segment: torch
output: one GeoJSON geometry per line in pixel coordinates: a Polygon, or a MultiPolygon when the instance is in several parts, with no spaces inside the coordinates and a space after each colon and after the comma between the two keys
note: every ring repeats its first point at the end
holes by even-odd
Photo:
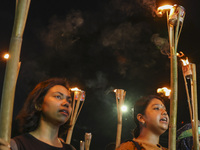
{"type": "Polygon", "coordinates": [[[127,92],[122,89],[115,89],[114,91],[116,95],[116,99],[117,111],[118,120],[117,129],[116,144],[116,148],[120,145],[121,141],[122,124],[122,112],[121,107],[123,106],[125,98],[126,93],[127,92]]]}
{"type": "Polygon", "coordinates": [[[166,88],[168,87],[162,87],[164,88],[159,88],[157,89],[157,93],[158,93],[169,98],[170,97],[171,89],[166,88]]]}
{"type": "Polygon", "coordinates": [[[172,150],[176,149],[176,129],[177,115],[177,111],[178,91],[178,80],[177,61],[177,50],[178,42],[182,28],[185,15],[185,11],[183,7],[181,6],[173,5],[175,6],[167,5],[166,6],[162,6],[157,9],[157,15],[161,17],[166,10],[167,16],[167,22],[169,38],[170,48],[170,64],[171,72],[170,79],[171,77],[170,84],[171,88],[170,103],[170,114],[169,133],[169,143],[168,148],[171,150],[172,150]]]}
{"type": "Polygon", "coordinates": [[[26,22],[28,14],[28,12],[30,4],[30,0],[16,0],[16,6],[15,17],[12,34],[10,42],[9,49],[10,58],[7,63],[6,68],[3,86],[2,97],[0,113],[0,119],[1,117],[0,124],[0,137],[9,142],[10,141],[11,133],[11,129],[13,110],[14,101],[15,89],[17,80],[20,67],[21,64],[19,60],[20,56],[21,47],[22,43],[22,39],[26,22]]]}
{"type": "Polygon", "coordinates": [[[68,130],[66,141],[67,144],[70,144],[73,131],[74,126],[79,115],[84,103],[85,97],[85,91],[83,91],[79,89],[76,87],[77,88],[73,88],[70,90],[74,92],[74,96],[73,100],[72,109],[70,121],[70,128],[68,130]],[[82,101],[82,105],[81,103],[82,101]]]}
{"type": "Polygon", "coordinates": [[[85,133],[85,143],[84,141],[85,145],[85,150],[89,150],[90,145],[92,137],[92,134],[90,133],[85,133]]]}
{"type": "Polygon", "coordinates": [[[186,60],[181,59],[181,60],[183,63],[182,69],[183,75],[184,80],[185,84],[186,91],[188,104],[189,108],[190,115],[192,127],[193,137],[193,144],[194,150],[199,150],[199,143],[198,126],[198,111],[197,94],[197,90],[196,73],[196,65],[193,63],[189,63],[188,58],[186,58],[186,60]],[[191,92],[191,96],[190,96],[188,88],[188,81],[190,82],[191,92]]]}

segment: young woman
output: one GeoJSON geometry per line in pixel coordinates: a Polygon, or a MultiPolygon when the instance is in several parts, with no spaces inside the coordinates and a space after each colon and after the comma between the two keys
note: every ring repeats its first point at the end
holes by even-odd
{"type": "Polygon", "coordinates": [[[166,108],[161,98],[155,95],[149,95],[151,96],[144,97],[136,102],[134,106],[134,120],[137,126],[134,131],[134,137],[132,141],[128,141],[126,142],[121,144],[119,148],[115,149],[118,150],[164,150],[167,148],[163,148],[159,143],[159,138],[161,134],[162,134],[168,129],[169,119],[168,115],[166,111],[166,108]]]}
{"type": "Polygon", "coordinates": [[[72,145],[66,144],[59,138],[59,135],[67,130],[69,126],[69,120],[71,113],[72,107],[71,109],[72,102],[67,82],[65,79],[57,78],[53,78],[42,82],[37,85],[29,95],[21,111],[17,117],[21,127],[21,131],[25,134],[12,138],[10,144],[1,139],[0,140],[0,150],[10,150],[8,149],[17,150],[76,150],[72,145]]]}

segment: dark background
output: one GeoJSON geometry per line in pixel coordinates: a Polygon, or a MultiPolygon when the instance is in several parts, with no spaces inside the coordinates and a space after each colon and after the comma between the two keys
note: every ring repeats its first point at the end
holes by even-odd
{"type": "MultiPolygon", "coordinates": [[[[91,150],[102,150],[109,144],[115,142],[117,126],[117,114],[115,97],[113,89],[123,89],[127,92],[125,103],[128,107],[128,112],[123,115],[122,141],[132,138],[131,131],[135,126],[132,116],[132,110],[134,102],[142,96],[150,94],[156,94],[156,89],[165,86],[170,88],[170,58],[162,53],[169,50],[168,43],[168,34],[166,22],[166,16],[159,18],[155,15],[155,9],[164,1],[132,0],[77,0],[69,1],[61,0],[57,1],[53,0],[48,0],[36,1],[31,1],[29,13],[24,33],[20,59],[22,64],[19,74],[16,90],[13,119],[22,107],[27,95],[37,83],[51,77],[66,77],[72,86],[77,86],[86,91],[86,99],[73,131],[72,144],[79,150],[79,141],[84,139],[84,135],[87,131],[92,133],[91,150]]],[[[183,1],[167,1],[173,4],[178,4],[182,6],[186,9],[186,13],[177,51],[182,51],[189,59],[189,61],[195,63],[197,68],[197,87],[199,84],[199,73],[200,69],[199,62],[199,35],[200,31],[199,26],[199,17],[200,13],[198,1],[181,0],[183,1]]],[[[15,0],[1,0],[0,5],[0,56],[8,50],[14,20],[15,0]]],[[[190,121],[187,100],[181,68],[181,63],[178,57],[178,71],[179,75],[178,82],[178,111],[177,128],[190,121]]],[[[0,58],[0,90],[2,91],[6,61],[0,58]]],[[[161,144],[167,147],[167,137],[168,131],[161,138],[161,144]]],[[[15,120],[13,120],[12,136],[19,135],[16,127],[15,120]]],[[[169,107],[169,101],[166,97],[166,103],[169,107]]],[[[198,97],[200,92],[198,88],[198,97]]]]}

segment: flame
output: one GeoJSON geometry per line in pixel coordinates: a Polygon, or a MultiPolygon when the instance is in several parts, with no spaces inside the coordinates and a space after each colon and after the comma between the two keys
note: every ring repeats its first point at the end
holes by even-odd
{"type": "Polygon", "coordinates": [[[159,88],[157,89],[157,93],[162,93],[166,96],[170,96],[171,90],[171,89],[166,88],[168,87],[162,87],[164,88],[159,88]]]}
{"type": "Polygon", "coordinates": [[[7,54],[4,54],[3,58],[4,56],[4,59],[9,59],[10,56],[9,53],[5,53],[7,54]]]}
{"type": "Polygon", "coordinates": [[[165,10],[169,10],[174,6],[170,5],[163,5],[165,6],[161,6],[157,8],[157,12],[156,12],[158,16],[158,17],[162,17],[163,13],[164,15],[165,10]]]}
{"type": "Polygon", "coordinates": [[[180,60],[183,62],[183,66],[185,66],[189,64],[188,58],[187,56],[185,60],[183,59],[180,60]]]}
{"type": "Polygon", "coordinates": [[[116,94],[117,90],[117,89],[115,89],[114,91],[116,94]]]}
{"type": "Polygon", "coordinates": [[[157,11],[169,10],[174,6],[170,5],[163,5],[165,6],[161,6],[157,8],[157,11]]]}
{"type": "Polygon", "coordinates": [[[72,91],[82,91],[76,87],[73,88],[69,89],[72,91]]]}

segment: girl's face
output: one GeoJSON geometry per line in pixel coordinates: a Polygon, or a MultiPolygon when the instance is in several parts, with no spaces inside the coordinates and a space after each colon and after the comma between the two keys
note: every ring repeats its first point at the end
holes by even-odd
{"type": "Polygon", "coordinates": [[[169,117],[166,111],[166,107],[164,105],[159,99],[155,98],[153,98],[148,105],[145,111],[145,113],[143,117],[146,125],[146,128],[155,133],[156,134],[160,135],[164,133],[168,128],[169,122],[169,117]]]}
{"type": "Polygon", "coordinates": [[[51,88],[50,88],[44,98],[44,100],[42,106],[42,114],[41,119],[47,122],[57,125],[61,125],[65,123],[69,119],[71,112],[72,108],[71,107],[72,101],[70,93],[64,86],[58,85],[56,85],[51,88]]]}

